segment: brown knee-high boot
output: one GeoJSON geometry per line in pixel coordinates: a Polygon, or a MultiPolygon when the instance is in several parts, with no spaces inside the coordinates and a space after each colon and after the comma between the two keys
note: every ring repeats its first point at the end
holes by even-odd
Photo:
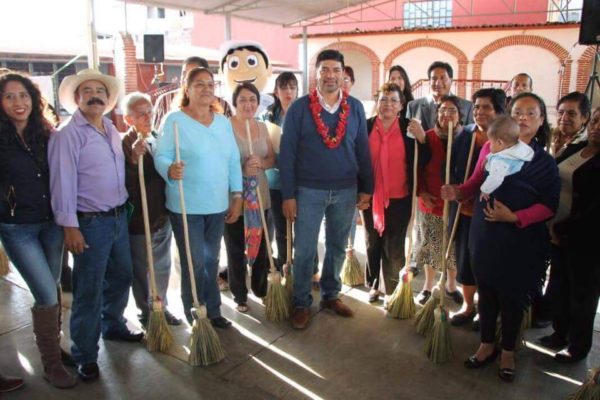
{"type": "Polygon", "coordinates": [[[77,385],[77,379],[66,370],[61,360],[61,352],[59,344],[59,335],[57,322],[60,305],[57,304],[52,306],[35,306],[31,309],[33,320],[33,330],[36,338],[36,342],[39,350],[44,368],[44,378],[57,388],[69,388],[77,385]]]}

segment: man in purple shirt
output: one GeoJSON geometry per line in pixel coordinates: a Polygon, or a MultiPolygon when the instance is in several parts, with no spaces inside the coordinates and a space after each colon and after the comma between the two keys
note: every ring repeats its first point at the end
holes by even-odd
{"type": "Polygon", "coordinates": [[[99,376],[97,361],[100,334],[108,340],[141,341],[144,333],[131,333],[126,326],[123,312],[127,304],[132,275],[126,206],[128,195],[125,185],[125,167],[120,135],[110,120],[103,115],[115,107],[119,92],[119,83],[117,79],[103,74],[96,70],[90,69],[64,79],[59,88],[59,100],[63,107],[73,115],[49,141],[49,153],[51,200],[56,223],[64,228],[65,248],[74,255],[73,284],[73,300],[70,324],[71,337],[73,341],[72,352],[80,377],[84,380],[93,380],[99,376]]]}

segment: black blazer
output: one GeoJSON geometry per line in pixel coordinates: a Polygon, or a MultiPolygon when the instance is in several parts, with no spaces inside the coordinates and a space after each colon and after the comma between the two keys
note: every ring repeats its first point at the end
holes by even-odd
{"type": "MultiPolygon", "coordinates": [[[[600,225],[600,152],[575,170],[572,177],[572,205],[570,215],[562,221],[557,221],[554,225],[554,229],[557,235],[567,240],[568,247],[572,248],[576,247],[578,251],[583,252],[590,255],[590,262],[594,257],[597,265],[599,259],[597,249],[597,235],[593,234],[600,225]],[[592,251],[596,256],[591,256],[592,251]]],[[[558,164],[587,145],[587,142],[583,142],[566,149],[557,160],[558,164]]]]}
{"type": "MultiPolygon", "coordinates": [[[[398,119],[405,147],[405,160],[406,166],[408,187],[410,192],[412,192],[413,184],[413,174],[412,172],[414,160],[414,139],[407,137],[406,129],[402,129],[402,118],[398,119]]],[[[420,170],[430,161],[431,154],[427,143],[422,144],[418,142],[418,169],[420,170]]],[[[376,116],[367,120],[367,130],[369,137],[374,127],[376,116]]]]}
{"type": "Polygon", "coordinates": [[[47,138],[41,137],[36,141],[26,146],[19,140],[15,129],[5,124],[0,132],[0,222],[12,224],[26,224],[47,222],[54,220],[50,202],[49,175],[49,169],[47,155],[47,138]]]}

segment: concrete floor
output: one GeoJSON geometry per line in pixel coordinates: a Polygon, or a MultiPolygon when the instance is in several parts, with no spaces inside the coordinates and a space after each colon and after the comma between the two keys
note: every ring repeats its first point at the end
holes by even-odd
{"type": "MultiPolygon", "coordinates": [[[[223,315],[235,322],[232,329],[218,332],[228,356],[221,364],[205,368],[189,366],[186,362],[189,325],[173,328],[176,343],[169,354],[148,353],[143,345],[100,341],[100,358],[101,378],[93,383],[81,383],[71,391],[52,388],[42,377],[42,365],[33,339],[29,309],[33,298],[15,272],[0,280],[0,369],[3,373],[23,376],[26,380],[26,387],[16,392],[1,394],[0,398],[33,400],[76,399],[315,399],[564,399],[576,389],[588,369],[600,365],[600,317],[596,322],[594,349],[587,360],[569,367],[554,362],[550,353],[535,346],[532,342],[535,338],[549,333],[549,329],[526,331],[528,346],[517,354],[517,380],[512,384],[502,383],[497,376],[497,365],[490,365],[480,370],[466,370],[461,363],[478,347],[478,335],[468,327],[451,329],[454,359],[443,365],[432,364],[423,353],[424,338],[417,335],[411,321],[400,321],[387,317],[380,303],[369,305],[367,292],[362,288],[343,287],[343,300],[357,313],[353,319],[343,319],[318,309],[318,292],[314,292],[311,326],[305,331],[293,331],[289,322],[271,323],[264,318],[264,308],[258,299],[251,297],[249,314],[236,313],[230,292],[223,292],[223,315]]],[[[183,315],[175,275],[169,293],[170,309],[177,315],[183,315]]],[[[364,247],[359,228],[357,239],[357,252],[364,266],[364,247]]],[[[132,328],[138,327],[131,301],[126,315],[132,328]]],[[[420,273],[413,284],[414,292],[420,290],[423,281],[420,273]]],[[[68,324],[65,324],[64,348],[68,346],[68,324]]],[[[67,317],[71,298],[67,294],[65,302],[67,317]]]]}

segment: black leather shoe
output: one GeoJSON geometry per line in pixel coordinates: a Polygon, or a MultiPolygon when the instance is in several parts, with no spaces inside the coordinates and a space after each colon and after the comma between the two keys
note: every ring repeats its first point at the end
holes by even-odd
{"type": "Polygon", "coordinates": [[[452,316],[450,321],[452,326],[460,326],[472,321],[477,314],[477,311],[474,309],[471,313],[465,312],[455,314],[452,316]]]}
{"type": "Polygon", "coordinates": [[[138,319],[140,323],[144,329],[147,329],[148,319],[148,315],[143,313],[139,315],[138,314],[138,319]]]}
{"type": "Polygon", "coordinates": [[[473,325],[472,327],[474,331],[479,332],[480,330],[480,324],[479,315],[477,314],[473,319],[473,325]]]}
{"type": "Polygon", "coordinates": [[[464,300],[462,293],[458,290],[456,290],[452,292],[450,292],[446,289],[445,294],[446,292],[446,296],[450,297],[456,304],[461,305],[463,304],[464,300]]]}
{"type": "Polygon", "coordinates": [[[431,291],[427,290],[423,290],[418,294],[416,299],[419,304],[424,305],[428,300],[431,296],[431,291]]]}
{"type": "Polygon", "coordinates": [[[543,329],[551,325],[552,324],[552,320],[534,319],[531,324],[531,328],[536,329],[543,329]]]}
{"type": "Polygon", "coordinates": [[[60,350],[61,352],[61,360],[64,366],[74,367],[77,365],[76,364],[70,353],[69,353],[61,348],[60,350]]]}
{"type": "Polygon", "coordinates": [[[182,320],[176,317],[169,311],[165,309],[164,313],[167,324],[173,326],[178,326],[182,324],[182,320]]]}
{"type": "Polygon", "coordinates": [[[106,340],[114,341],[135,342],[139,342],[143,340],[144,334],[143,332],[133,332],[128,331],[117,334],[106,334],[102,337],[106,340]]]}
{"type": "Polygon", "coordinates": [[[568,350],[564,350],[557,353],[556,353],[554,357],[555,361],[566,364],[570,364],[578,362],[586,358],[588,354],[578,354],[574,352],[572,352],[568,350]]]}
{"type": "Polygon", "coordinates": [[[501,380],[505,382],[513,382],[515,378],[515,370],[510,368],[500,368],[498,372],[498,375],[501,380]]]}
{"type": "Polygon", "coordinates": [[[221,329],[225,329],[229,328],[232,324],[230,321],[225,318],[221,316],[211,319],[211,322],[213,326],[221,329]]]}
{"type": "Polygon", "coordinates": [[[564,348],[568,344],[567,340],[561,337],[555,333],[541,337],[536,341],[537,344],[550,349],[558,351],[564,348]]]}
{"type": "Polygon", "coordinates": [[[476,355],[471,355],[468,359],[464,361],[464,366],[469,369],[475,369],[480,368],[489,363],[491,363],[495,360],[499,353],[498,349],[494,349],[494,350],[489,356],[482,360],[477,359],[476,355]]]}
{"type": "Polygon", "coordinates": [[[86,363],[88,364],[77,365],[77,372],[80,377],[83,381],[91,381],[99,378],[99,369],[97,363],[86,363]]]}

